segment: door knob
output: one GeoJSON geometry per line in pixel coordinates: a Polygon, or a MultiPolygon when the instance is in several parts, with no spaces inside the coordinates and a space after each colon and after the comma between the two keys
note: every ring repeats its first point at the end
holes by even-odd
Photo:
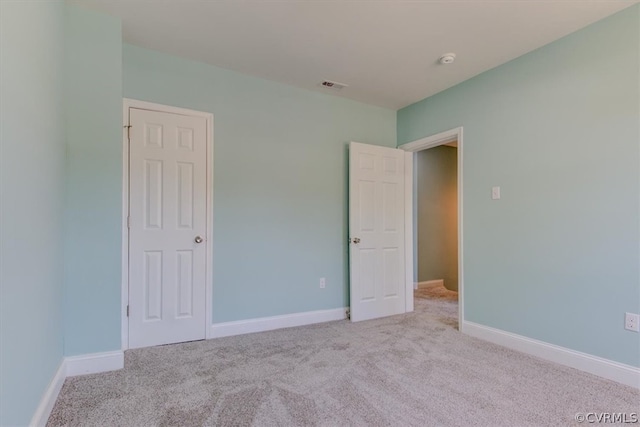
{"type": "Polygon", "coordinates": [[[196,236],[194,240],[196,244],[197,242],[198,244],[203,242],[203,238],[200,236],[196,236]]]}
{"type": "Polygon", "coordinates": [[[353,243],[356,244],[360,243],[360,238],[356,238],[358,237],[354,238],[353,239],[353,243]]]}

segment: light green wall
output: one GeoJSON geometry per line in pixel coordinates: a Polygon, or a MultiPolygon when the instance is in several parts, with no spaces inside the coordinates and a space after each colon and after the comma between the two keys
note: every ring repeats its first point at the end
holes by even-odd
{"type": "Polygon", "coordinates": [[[459,126],[464,126],[464,319],[634,366],[640,366],[640,334],[623,330],[624,312],[640,313],[640,202],[640,6],[636,5],[560,40],[399,111],[398,116],[398,139],[401,144],[459,126]],[[491,201],[491,186],[502,186],[502,200],[491,201]]]}
{"type": "Polygon", "coordinates": [[[67,192],[65,210],[65,355],[74,355],[120,349],[121,277],[122,152],[122,46],[120,20],[79,7],[68,6],[66,16],[66,79],[67,163],[66,174],[67,192]]]}
{"type": "Polygon", "coordinates": [[[129,45],[124,45],[124,93],[126,97],[214,113],[214,190],[213,321],[221,322],[348,306],[347,211],[347,145],[350,140],[396,147],[396,112],[271,82],[129,45]],[[327,277],[327,289],[319,289],[319,277],[327,277]]]}
{"type": "Polygon", "coordinates": [[[347,306],[347,141],[393,146],[460,125],[465,126],[465,319],[640,367],[640,336],[622,329],[623,312],[640,312],[640,147],[640,5],[398,112],[397,141],[395,112],[274,83],[123,44],[119,20],[58,2],[2,2],[1,7],[1,53],[2,153],[1,282],[0,425],[27,424],[63,356],[119,349],[120,341],[121,96],[129,97],[211,112],[215,115],[214,321],[218,322],[347,306]],[[489,196],[491,185],[502,185],[503,199],[494,203],[489,196]],[[317,278],[327,277],[327,289],[319,290],[317,278]]]}
{"type": "Polygon", "coordinates": [[[416,156],[416,168],[417,238],[418,282],[443,279],[445,287],[450,290],[458,291],[458,240],[457,229],[457,148],[448,146],[440,146],[418,152],[416,156]]]}
{"type": "Polygon", "coordinates": [[[63,108],[63,44],[64,5],[60,2],[34,2],[2,1],[0,5],[0,62],[2,66],[0,81],[1,140],[0,149],[0,289],[0,426],[28,425],[47,387],[60,365],[63,355],[63,271],[62,266],[65,138],[63,108]]]}

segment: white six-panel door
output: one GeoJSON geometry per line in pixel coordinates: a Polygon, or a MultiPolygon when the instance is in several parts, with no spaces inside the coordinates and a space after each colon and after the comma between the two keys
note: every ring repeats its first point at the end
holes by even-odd
{"type": "Polygon", "coordinates": [[[206,210],[207,125],[206,118],[130,108],[129,189],[129,347],[133,348],[204,339],[206,328],[205,314],[206,234],[206,210]]]}
{"type": "Polygon", "coordinates": [[[350,147],[349,189],[350,286],[351,321],[357,321],[370,319],[402,313],[406,312],[405,299],[404,191],[404,154],[402,150],[351,142],[350,147]]]}

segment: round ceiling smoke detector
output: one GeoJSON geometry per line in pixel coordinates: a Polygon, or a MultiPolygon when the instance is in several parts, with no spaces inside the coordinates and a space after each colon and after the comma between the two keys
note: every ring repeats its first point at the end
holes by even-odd
{"type": "Polygon", "coordinates": [[[449,64],[453,63],[456,57],[456,54],[454,53],[446,53],[439,58],[439,63],[442,64],[449,64]]]}

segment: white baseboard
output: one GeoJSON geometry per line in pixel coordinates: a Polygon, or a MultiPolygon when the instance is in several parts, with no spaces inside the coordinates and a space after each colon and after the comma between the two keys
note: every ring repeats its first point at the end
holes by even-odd
{"type": "Polygon", "coordinates": [[[44,427],[46,424],[57,399],[59,393],[64,383],[66,376],[66,366],[65,361],[63,358],[55,374],[51,380],[29,424],[30,427],[44,427]]]}
{"type": "Polygon", "coordinates": [[[67,357],[62,360],[59,367],[44,394],[29,424],[30,427],[45,427],[66,377],[96,373],[105,372],[124,368],[124,355],[123,351],[112,351],[114,352],[95,353],[91,354],[67,357]]]}
{"type": "Polygon", "coordinates": [[[336,309],[324,310],[297,313],[286,315],[267,317],[237,321],[211,324],[207,339],[224,337],[272,330],[306,325],[331,321],[342,320],[346,318],[346,308],[340,308],[336,309]]]}
{"type": "Polygon", "coordinates": [[[620,363],[533,339],[467,321],[464,321],[462,331],[469,335],[553,362],[583,371],[623,384],[640,389],[640,368],[620,363]]]}
{"type": "Polygon", "coordinates": [[[444,280],[442,279],[436,279],[438,280],[433,280],[418,282],[414,285],[416,289],[426,287],[438,285],[444,286],[444,280]]]}
{"type": "Polygon", "coordinates": [[[106,372],[121,369],[124,367],[124,352],[120,350],[121,351],[116,351],[99,353],[95,353],[77,356],[73,356],[65,358],[66,366],[66,377],[104,372],[106,372]]]}

